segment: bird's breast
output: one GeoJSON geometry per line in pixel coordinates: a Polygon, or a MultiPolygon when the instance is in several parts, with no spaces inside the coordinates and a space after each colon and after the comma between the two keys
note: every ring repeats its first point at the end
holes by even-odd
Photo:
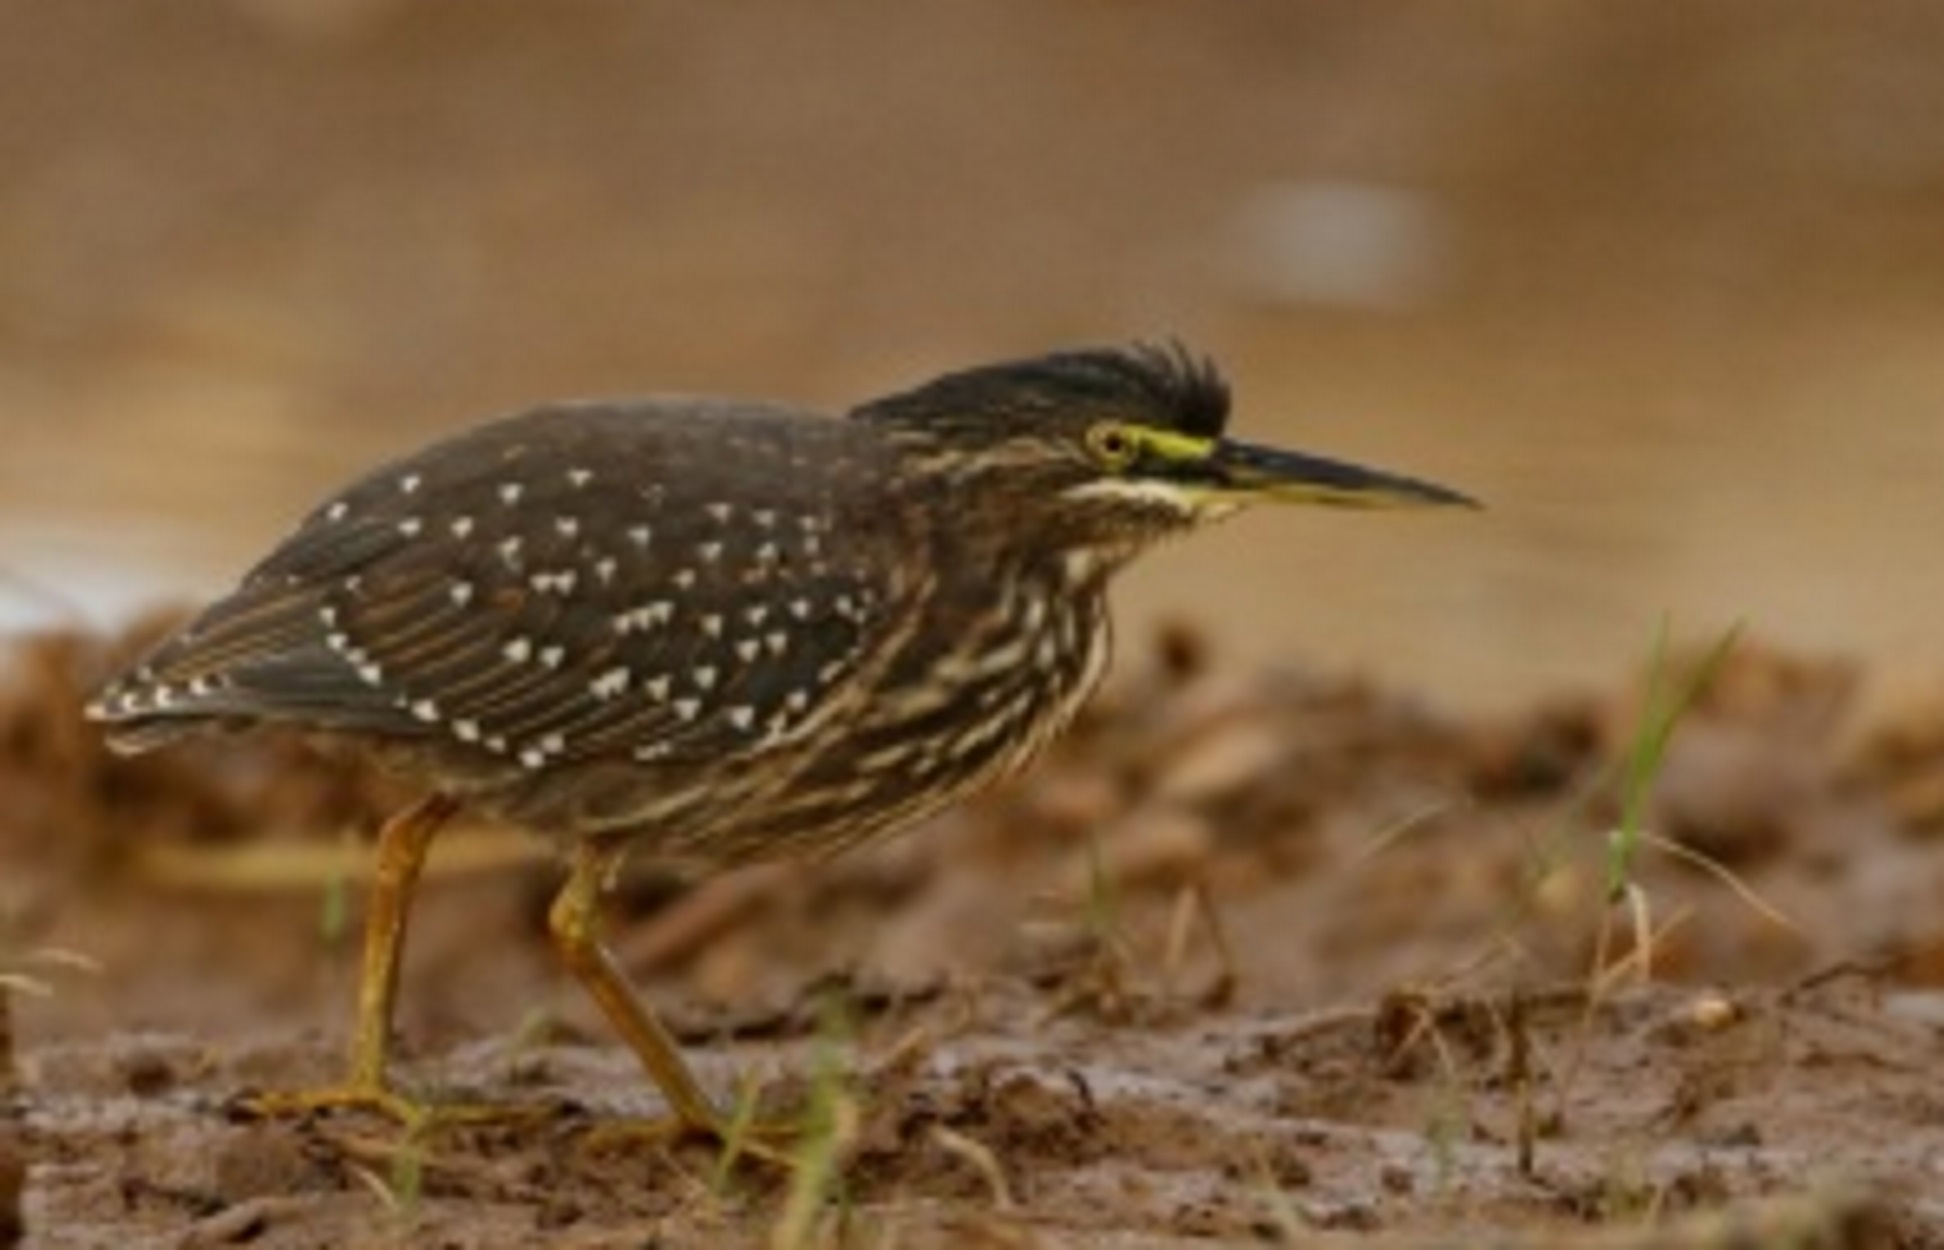
{"type": "Polygon", "coordinates": [[[893,657],[853,690],[839,722],[761,797],[745,804],[730,828],[711,829],[706,841],[741,858],[762,858],[812,847],[820,856],[909,825],[1028,765],[1066,728],[1105,672],[1111,647],[1104,597],[1096,587],[1077,592],[1054,583],[982,578],[976,586],[941,587],[922,608],[893,657]]]}

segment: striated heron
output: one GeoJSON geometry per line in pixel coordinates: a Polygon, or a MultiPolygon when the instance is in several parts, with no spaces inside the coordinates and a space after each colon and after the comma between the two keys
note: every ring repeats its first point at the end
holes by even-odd
{"type": "Polygon", "coordinates": [[[367,919],[351,1071],[341,1085],[262,1099],[267,1111],[365,1105],[408,1119],[419,1112],[387,1079],[391,1018],[412,891],[433,834],[465,805],[554,837],[571,865],[548,920],[562,962],[599,1005],[686,1127],[721,1136],[726,1121],[597,937],[596,907],[621,858],[633,852],[705,872],[785,855],[826,855],[921,818],[1028,763],[1071,719],[1108,664],[1107,581],[1134,556],[1162,541],[1261,501],[1368,507],[1468,504],[1463,495],[1422,481],[1225,438],[1230,395],[1214,367],[1176,347],[1078,351],[957,372],[833,418],[789,407],[691,397],[548,405],[474,429],[378,469],[317,508],[239,584],[107,687],[89,708],[118,750],[138,752],[205,729],[275,725],[346,740],[429,785],[430,795],[383,827],[367,919]]]}

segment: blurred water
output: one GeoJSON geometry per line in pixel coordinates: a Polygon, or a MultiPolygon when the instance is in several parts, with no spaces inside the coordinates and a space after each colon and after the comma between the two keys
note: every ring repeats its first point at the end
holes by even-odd
{"type": "Polygon", "coordinates": [[[1080,342],[1176,332],[1221,357],[1237,386],[1238,431],[1445,480],[1487,501],[1479,516],[1253,515],[1157,556],[1131,574],[1120,598],[1132,629],[1187,615],[1248,656],[1358,667],[1450,702],[1504,704],[1567,682],[1610,682],[1644,656],[1660,619],[1693,637],[1739,622],[1784,644],[1867,656],[1893,684],[1944,673],[1936,535],[1944,532],[1944,131],[1944,33],[1928,6],[1734,5],[1536,9],[1516,3],[1376,9],[1281,3],[1096,13],[1087,6],[953,3],[910,11],[841,2],[812,17],[781,3],[701,11],[576,0],[547,10],[365,3],[312,23],[303,0],[165,8],[0,4],[0,597],[0,626],[119,619],[154,597],[215,592],[325,491],[377,458],[501,410],[550,396],[664,390],[771,395],[833,405],[958,364],[1080,342]]]}
{"type": "MultiPolygon", "coordinates": [[[[1421,358],[1449,351],[1399,328],[1374,325],[1355,335],[1317,335],[1279,327],[1250,332],[1231,356],[1243,432],[1427,475],[1474,492],[1488,504],[1483,514],[1255,513],[1160,553],[1131,572],[1119,598],[1133,633],[1169,617],[1194,620],[1250,656],[1358,667],[1450,702],[1511,704],[1563,683],[1611,683],[1644,656],[1663,617],[1685,636],[1707,636],[1738,622],[1777,642],[1867,656],[1903,676],[1944,671],[1935,537],[1944,531],[1944,432],[1929,398],[1944,392],[1927,333],[1888,334],[1837,361],[1784,337],[1759,354],[1746,345],[1715,363],[1666,342],[1623,342],[1614,328],[1533,335],[1562,378],[1555,406],[1505,387],[1451,385],[1421,358]],[[1614,378],[1611,358],[1655,351],[1664,363],[1656,384],[1614,378]],[[1759,438],[1742,415],[1762,413],[1759,438]]],[[[339,479],[443,427],[332,430],[322,445],[323,421],[270,421],[248,404],[228,417],[214,400],[145,419],[138,437],[96,442],[85,419],[48,427],[0,461],[8,508],[0,518],[0,548],[10,580],[0,583],[0,621],[47,623],[73,612],[104,625],[155,599],[217,591],[339,479]]]]}

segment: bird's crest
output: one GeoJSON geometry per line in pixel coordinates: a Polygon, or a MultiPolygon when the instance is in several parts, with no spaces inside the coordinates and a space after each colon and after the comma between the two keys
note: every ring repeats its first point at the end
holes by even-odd
{"type": "Polygon", "coordinates": [[[950,373],[907,391],[875,400],[854,410],[853,417],[941,428],[997,415],[1036,416],[1105,410],[1144,416],[1153,423],[1206,439],[1221,436],[1230,412],[1230,390],[1212,362],[1172,340],[1161,344],[1138,343],[1128,347],[1081,349],[950,373]]]}

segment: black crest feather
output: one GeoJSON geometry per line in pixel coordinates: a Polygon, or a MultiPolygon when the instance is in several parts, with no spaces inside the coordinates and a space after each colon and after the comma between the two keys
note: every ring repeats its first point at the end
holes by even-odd
{"type": "Polygon", "coordinates": [[[1119,411],[1199,437],[1219,437],[1231,412],[1229,388],[1211,361],[1172,341],[1163,344],[1136,344],[1128,347],[1081,349],[950,373],[915,388],[862,405],[853,415],[865,419],[942,426],[999,415],[1034,417],[1081,411],[1119,411]]]}

